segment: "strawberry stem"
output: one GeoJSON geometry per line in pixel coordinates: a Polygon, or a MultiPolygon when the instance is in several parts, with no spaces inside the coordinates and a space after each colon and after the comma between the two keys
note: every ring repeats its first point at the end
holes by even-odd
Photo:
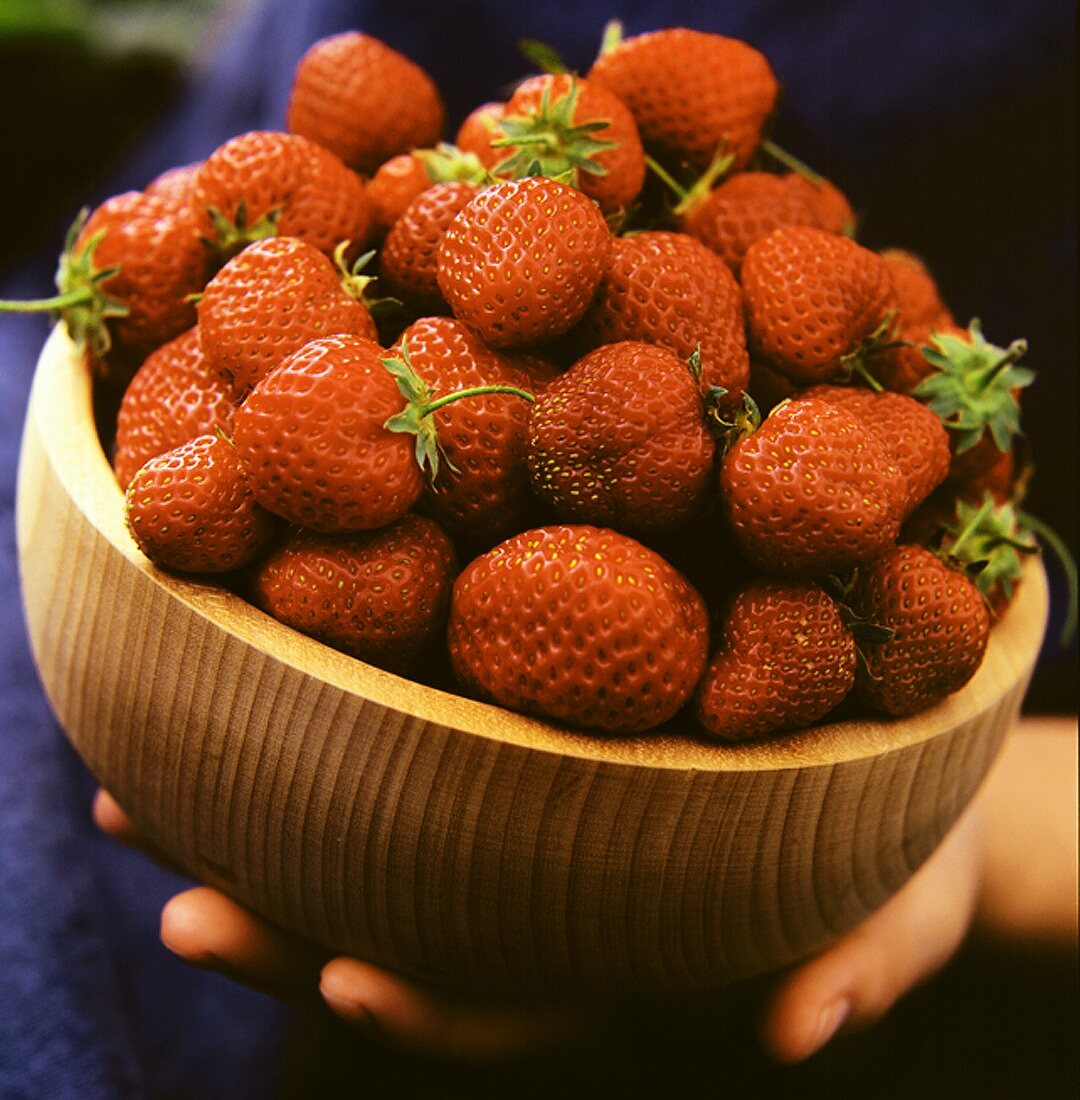
{"type": "Polygon", "coordinates": [[[975,374],[972,380],[972,390],[977,393],[985,392],[997,377],[1010,366],[1018,361],[1026,353],[1028,346],[1027,341],[1021,338],[1012,342],[999,359],[984,370],[975,374]]]}
{"type": "Polygon", "coordinates": [[[820,187],[826,182],[822,176],[792,154],[780,147],[770,139],[764,139],[760,145],[761,150],[769,155],[779,163],[790,170],[799,174],[816,186],[820,187]]]}
{"type": "Polygon", "coordinates": [[[1076,562],[1067,546],[1054,529],[1033,515],[1017,509],[1016,516],[1018,521],[1049,546],[1061,565],[1065,574],[1067,594],[1067,609],[1066,619],[1059,636],[1059,644],[1063,648],[1069,645],[1076,631],[1078,615],[1078,592],[1080,588],[1076,562]]]}
{"type": "Polygon", "coordinates": [[[23,313],[57,311],[74,306],[88,303],[94,299],[94,291],[87,286],[82,288],[48,298],[22,301],[0,300],[0,312],[23,313]]]}
{"type": "Polygon", "coordinates": [[[485,386],[472,387],[446,394],[421,406],[419,410],[420,417],[425,417],[460,399],[488,394],[507,394],[519,397],[531,404],[535,401],[535,396],[531,393],[520,388],[508,385],[487,385],[485,386]]]}
{"type": "Polygon", "coordinates": [[[604,57],[621,44],[624,36],[624,28],[622,22],[617,19],[612,19],[605,25],[602,35],[599,57],[604,57]]]}

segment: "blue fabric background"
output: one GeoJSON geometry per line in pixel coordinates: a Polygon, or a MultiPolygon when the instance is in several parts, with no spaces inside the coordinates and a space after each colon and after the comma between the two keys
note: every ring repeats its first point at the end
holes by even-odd
{"type": "MultiPolygon", "coordinates": [[[[631,34],[662,25],[686,24],[747,38],[769,56],[787,92],[777,139],[836,180],[865,213],[864,240],[876,246],[902,244],[927,257],[959,316],[981,315],[989,336],[1000,343],[1027,334],[1041,379],[1027,401],[1026,419],[1046,475],[1030,502],[1076,545],[1074,502],[1060,503],[1062,475],[1075,480],[1076,355],[1074,9],[1066,0],[1003,4],[980,0],[800,4],[791,0],[709,3],[367,3],[344,0],[265,0],[212,44],[180,102],[108,189],[140,186],[162,169],[202,157],[228,136],[249,128],[281,126],[293,65],[309,43],[326,34],[358,26],[408,53],[437,77],[454,121],[523,73],[514,42],[522,36],[549,40],[573,66],[587,67],[605,20],[619,14],[631,34]]],[[[318,1029],[260,995],[181,966],[156,942],[157,913],[181,880],[97,836],[88,821],[92,783],[64,742],[40,693],[25,642],[18,599],[13,526],[14,479],[25,398],[45,324],[36,318],[0,321],[0,630],[8,642],[0,671],[0,1087],[2,1100],[192,1097],[208,1100],[311,1094],[297,1073],[342,1055],[343,1036],[318,1029]],[[297,1043],[308,1063],[299,1071],[287,1068],[297,1043]]],[[[1074,652],[1045,656],[1033,691],[1045,709],[1074,709],[1074,652]]],[[[47,294],[62,228],[37,261],[5,277],[0,296],[25,297],[47,294]]],[[[421,1075],[415,1095],[427,1095],[432,1077],[421,1075]]],[[[452,1095],[477,1095],[459,1081],[452,1095]]]]}

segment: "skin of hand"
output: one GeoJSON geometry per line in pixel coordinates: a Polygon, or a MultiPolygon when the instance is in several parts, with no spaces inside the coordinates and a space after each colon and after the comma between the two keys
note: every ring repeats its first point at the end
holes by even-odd
{"type": "MultiPolygon", "coordinates": [[[[814,958],[795,967],[777,980],[766,1000],[761,1027],[762,1046],[780,1062],[798,1062],[816,1052],[839,1032],[873,1023],[907,992],[941,968],[959,947],[976,917],[1002,935],[1062,944],[1075,939],[1075,760],[1075,719],[1035,723],[1011,739],[988,783],[935,853],[896,895],[863,923],[814,958]],[[1018,912],[1008,899],[1017,897],[1017,872],[1040,886],[1037,904],[1018,912]],[[1070,751],[1073,767],[1061,766],[1070,751]],[[1071,721],[1072,736],[1059,726],[1071,721]]],[[[174,897],[162,911],[162,942],[185,961],[218,972],[296,1004],[323,1002],[342,1019],[399,1047],[427,1055],[486,1061],[526,1054],[588,1031],[597,1010],[586,1007],[488,1004],[440,992],[353,958],[335,957],[279,929],[210,887],[196,887],[174,897]]],[[[93,806],[96,823],[110,836],[153,853],[115,799],[102,790],[93,806]]]]}

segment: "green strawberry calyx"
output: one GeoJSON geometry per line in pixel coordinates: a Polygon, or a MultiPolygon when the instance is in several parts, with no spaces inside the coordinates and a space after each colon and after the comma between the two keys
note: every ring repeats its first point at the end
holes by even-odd
{"type": "Polygon", "coordinates": [[[1027,350],[1027,342],[1019,338],[1004,350],[987,342],[977,319],[970,322],[967,338],[944,333],[931,333],[931,344],[922,348],[922,355],[936,371],[915,388],[913,395],[926,403],[954,435],[954,451],[959,454],[972,448],[989,432],[1000,451],[1010,451],[1013,437],[1020,433],[1019,405],[1014,391],[1029,386],[1036,376],[1033,371],[1015,365],[1027,350]]]}
{"type": "Polygon", "coordinates": [[[671,190],[676,202],[671,212],[678,218],[686,217],[706,199],[720,179],[724,176],[735,160],[735,154],[729,151],[726,139],[722,139],[709,165],[701,175],[687,184],[681,183],[659,162],[650,156],[646,156],[646,166],[671,190]]]}
{"type": "Polygon", "coordinates": [[[401,301],[391,296],[380,296],[370,292],[371,284],[377,281],[378,276],[367,273],[367,268],[376,255],[376,250],[371,250],[359,256],[351,265],[348,261],[347,254],[352,245],[351,240],[343,240],[334,248],[333,259],[338,272],[343,290],[360,303],[376,318],[385,313],[405,308],[401,301]]]}
{"type": "Polygon", "coordinates": [[[277,236],[281,207],[269,210],[258,220],[249,224],[249,217],[246,203],[242,198],[237,205],[232,219],[215,207],[207,207],[206,212],[211,222],[213,232],[212,236],[202,236],[203,241],[227,259],[235,255],[248,245],[256,241],[277,236]]]}
{"type": "Polygon", "coordinates": [[[749,393],[744,391],[739,409],[728,420],[722,409],[722,399],[728,392],[722,387],[713,385],[709,387],[704,396],[704,402],[707,421],[716,441],[720,456],[724,455],[740,440],[754,433],[760,427],[763,418],[760,409],[749,393]]]}
{"type": "Polygon", "coordinates": [[[476,154],[464,151],[450,143],[442,142],[432,148],[414,150],[414,155],[421,161],[428,176],[433,183],[465,181],[485,186],[493,182],[492,176],[476,154]]]}
{"type": "Polygon", "coordinates": [[[393,432],[414,434],[416,438],[415,455],[418,467],[429,472],[430,483],[434,486],[442,461],[455,473],[459,472],[448,459],[439,439],[433,416],[435,412],[458,400],[489,394],[504,394],[516,396],[532,404],[535,399],[533,394],[518,387],[499,384],[476,386],[436,396],[420,377],[412,364],[406,339],[399,346],[397,355],[381,359],[382,364],[396,380],[399,391],[406,401],[405,407],[385,421],[384,428],[393,432]]]}
{"type": "Polygon", "coordinates": [[[839,610],[843,623],[855,641],[856,657],[864,674],[875,681],[880,679],[879,674],[875,673],[866,655],[866,647],[886,644],[895,638],[896,630],[874,621],[857,611],[853,606],[852,597],[857,575],[857,570],[845,580],[835,575],[828,575],[820,582],[839,610]]]}
{"type": "Polygon", "coordinates": [[[22,313],[31,312],[48,312],[66,324],[70,337],[79,348],[100,359],[112,348],[112,336],[107,322],[112,318],[126,317],[130,311],[127,304],[107,293],[104,285],[119,273],[119,267],[97,268],[95,254],[106,234],[106,228],[96,232],[80,246],[78,242],[89,216],[89,210],[85,207],[75,219],[67,233],[56,276],[57,295],[48,298],[25,301],[0,301],[0,312],[22,313]]]}

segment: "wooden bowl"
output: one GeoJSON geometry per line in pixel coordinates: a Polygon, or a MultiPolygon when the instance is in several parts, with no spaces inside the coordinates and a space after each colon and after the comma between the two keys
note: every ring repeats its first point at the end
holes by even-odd
{"type": "Polygon", "coordinates": [[[524,991],[694,990],[761,973],[815,951],[862,920],[902,885],[938,844],[977,789],[1020,705],[1043,634],[1048,599],[1041,565],[1031,567],[1014,606],[993,632],[983,667],[965,689],[924,714],[898,721],[843,721],[764,743],[725,748],[688,736],[597,739],[413,683],[346,657],[281,625],[227,591],[157,571],[139,552],[124,527],[122,497],[95,432],[90,379],[62,330],[55,331],[41,356],[28,413],[18,491],[19,552],[29,633],[42,681],[55,712],[93,774],[176,863],[285,927],[333,949],[461,989],[524,991]]]}

